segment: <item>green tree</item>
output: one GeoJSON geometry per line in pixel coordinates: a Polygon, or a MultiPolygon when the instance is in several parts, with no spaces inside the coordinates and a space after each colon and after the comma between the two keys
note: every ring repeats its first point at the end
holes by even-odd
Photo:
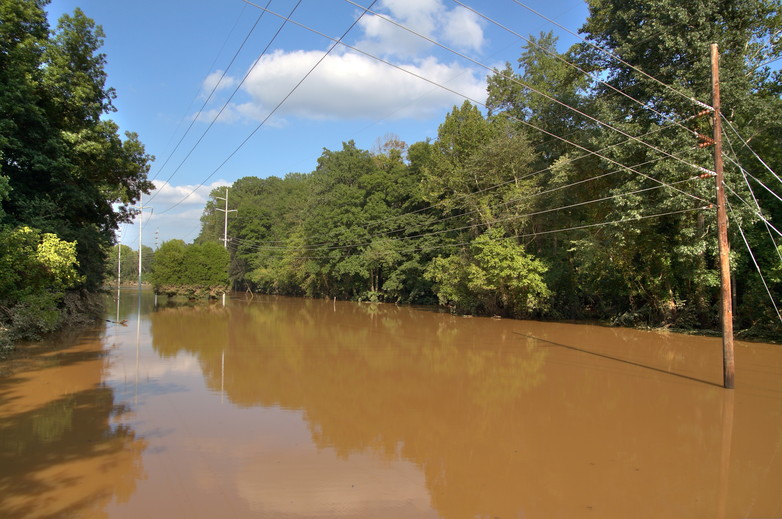
{"type": "Polygon", "coordinates": [[[185,262],[185,253],[187,246],[184,241],[176,239],[163,242],[156,252],[152,269],[152,279],[156,289],[159,287],[184,285],[186,281],[185,262]]]}
{"type": "MultiPolygon", "coordinates": [[[[590,41],[641,67],[647,76],[584,43],[574,52],[587,68],[604,69],[605,84],[595,85],[597,116],[632,135],[643,135],[648,145],[607,130],[595,138],[593,148],[612,146],[605,155],[622,164],[644,164],[643,175],[628,173],[608,191],[617,196],[610,219],[633,219],[647,214],[691,209],[713,199],[714,182],[693,180],[698,173],[697,166],[711,166],[711,149],[697,150],[693,131],[709,134],[708,119],[692,119],[683,128],[670,123],[683,120],[703,110],[693,99],[709,102],[710,82],[709,43],[717,42],[721,50],[720,70],[723,114],[729,122],[760,143],[778,134],[782,111],[780,77],[763,64],[780,57],[782,50],[775,39],[782,27],[779,4],[757,0],[736,3],[719,1],[686,6],[667,0],[632,4],[623,0],[590,2],[590,15],[582,30],[590,41]],[[676,185],[677,189],[661,188],[659,182],[676,185]],[[611,94],[616,89],[627,93],[628,97],[611,94]],[[658,150],[664,150],[678,158],[673,160],[658,150]]],[[[692,212],[605,228],[605,232],[593,233],[575,243],[576,254],[585,260],[580,285],[590,285],[607,275],[597,266],[611,260],[620,274],[620,282],[611,284],[620,290],[607,294],[617,309],[623,308],[642,320],[675,322],[685,326],[712,326],[716,296],[716,244],[713,214],[692,212]]],[[[738,198],[733,198],[736,220],[755,235],[765,231],[738,198]]],[[[745,199],[750,198],[740,172],[727,162],[725,182],[745,199]]],[[[758,178],[767,179],[768,173],[756,162],[746,161],[748,150],[742,150],[737,158],[758,178]]],[[[732,226],[734,244],[741,243],[736,226],[732,226]]],[[[774,244],[766,239],[763,251],[773,251],[774,244]]],[[[739,302],[746,285],[738,284],[739,302]]],[[[744,254],[737,245],[733,251],[739,256],[744,254]]],[[[752,277],[738,272],[739,279],[752,277]]],[[[738,268],[750,262],[737,261],[738,268]]]]}
{"type": "Polygon", "coordinates": [[[215,297],[229,288],[228,267],[230,259],[229,252],[221,245],[215,242],[189,245],[180,240],[170,240],[163,243],[155,253],[152,264],[152,276],[155,292],[170,295],[184,295],[190,297],[215,297]]]}
{"type": "MultiPolygon", "coordinates": [[[[64,314],[58,306],[65,292],[84,281],[77,271],[76,243],[61,241],[56,235],[41,232],[28,227],[6,227],[0,229],[0,330],[9,330],[11,339],[32,339],[55,329],[62,321],[64,314]]],[[[0,340],[0,347],[7,348],[7,344],[0,340]]]]}
{"type": "Polygon", "coordinates": [[[498,227],[487,231],[472,242],[469,253],[434,258],[425,275],[435,283],[435,290],[441,304],[452,307],[455,311],[476,312],[513,317],[527,317],[537,314],[546,309],[551,293],[546,284],[544,277],[547,267],[542,261],[526,253],[523,246],[516,243],[514,239],[506,237],[498,227]]]}
{"type": "Polygon", "coordinates": [[[455,107],[438,129],[438,139],[432,145],[432,151],[427,165],[423,167],[423,183],[427,200],[434,203],[453,219],[449,224],[452,228],[471,229],[465,235],[473,238],[481,233],[481,227],[489,227],[499,224],[513,232],[521,231],[529,219],[522,217],[532,206],[530,200],[537,190],[537,180],[529,176],[534,159],[534,153],[525,132],[515,127],[510,118],[503,116],[486,119],[475,106],[466,101],[461,107],[455,107]]]}
{"type": "Polygon", "coordinates": [[[574,59],[570,53],[560,53],[557,49],[558,38],[551,32],[541,34],[537,37],[530,35],[527,40],[517,61],[518,74],[508,62],[503,69],[496,69],[487,79],[487,107],[491,115],[503,114],[518,122],[527,122],[550,133],[533,132],[534,143],[541,149],[538,165],[545,167],[568,150],[567,144],[549,134],[575,139],[574,130],[586,131],[589,126],[588,121],[564,105],[582,110],[589,101],[586,90],[591,78],[569,64],[574,59]]]}
{"type": "MultiPolygon", "coordinates": [[[[106,265],[106,279],[116,283],[117,273],[118,248],[121,248],[120,257],[121,266],[120,271],[120,279],[122,283],[134,283],[138,281],[138,250],[125,245],[118,244],[113,246],[108,255],[108,259],[106,265]]],[[[142,280],[146,281],[148,276],[152,271],[152,265],[155,252],[151,247],[146,246],[142,246],[142,280]]]]}
{"type": "Polygon", "coordinates": [[[24,225],[56,234],[65,240],[76,242],[80,269],[87,287],[98,287],[104,273],[105,256],[118,224],[130,218],[129,205],[134,203],[142,192],[148,192],[153,185],[146,179],[150,159],[135,134],[128,133],[121,140],[116,123],[100,118],[113,110],[114,91],[106,86],[105,57],[99,50],[103,39],[102,29],[77,9],[74,14],[63,16],[55,30],[49,34],[42,2],[26,0],[3,0],[2,5],[2,47],[0,69],[0,155],[3,173],[8,177],[14,195],[4,202],[5,221],[13,225],[24,225]],[[112,204],[120,204],[116,212],[112,204]]]}

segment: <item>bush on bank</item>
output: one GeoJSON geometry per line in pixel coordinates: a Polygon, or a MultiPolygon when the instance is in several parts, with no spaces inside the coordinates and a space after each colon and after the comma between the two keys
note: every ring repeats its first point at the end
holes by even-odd
{"type": "Polygon", "coordinates": [[[184,296],[190,298],[216,298],[229,288],[228,267],[230,256],[227,250],[219,244],[212,242],[188,245],[183,240],[171,240],[163,243],[155,253],[152,264],[152,280],[155,293],[171,296],[184,296]]]}

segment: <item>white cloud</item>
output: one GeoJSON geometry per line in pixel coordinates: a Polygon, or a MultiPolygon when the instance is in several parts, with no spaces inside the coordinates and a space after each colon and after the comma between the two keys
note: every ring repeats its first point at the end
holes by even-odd
{"type": "Polygon", "coordinates": [[[358,48],[374,54],[385,56],[395,55],[405,57],[412,57],[431,47],[431,43],[413,33],[419,34],[431,39],[435,39],[438,22],[438,14],[445,10],[440,0],[385,0],[375,11],[410,30],[406,30],[377,15],[367,14],[360,20],[359,25],[364,32],[365,39],[357,44],[358,48]]]}
{"type": "MultiPolygon", "coordinates": [[[[154,198],[150,199],[150,203],[163,209],[181,202],[180,206],[183,210],[194,205],[199,207],[199,215],[207,201],[210,193],[214,188],[230,185],[226,180],[219,180],[207,185],[172,185],[160,180],[153,181],[155,188],[152,194],[154,198]]],[[[181,210],[176,213],[183,213],[181,210]]]]}
{"type": "Polygon", "coordinates": [[[482,19],[472,12],[465,8],[458,6],[456,8],[446,13],[443,17],[443,38],[452,45],[462,49],[474,50],[480,51],[485,42],[482,24],[482,19]]]}
{"type": "Polygon", "coordinates": [[[474,13],[458,5],[449,10],[439,0],[385,0],[377,10],[382,16],[366,14],[358,24],[364,32],[364,39],[358,43],[357,47],[368,52],[382,56],[417,57],[423,52],[433,48],[434,44],[424,38],[463,50],[471,50],[480,51],[485,43],[482,20],[474,13]]]}
{"type": "Polygon", "coordinates": [[[202,83],[202,97],[205,98],[211,94],[214,89],[215,92],[235,86],[237,82],[235,78],[227,75],[221,70],[216,70],[216,71],[208,75],[202,83]]]}
{"type": "MultiPolygon", "coordinates": [[[[210,122],[217,117],[219,122],[229,124],[244,121],[261,121],[296,88],[267,125],[282,125],[288,116],[319,120],[407,118],[422,120],[439,114],[462,101],[462,97],[437,86],[442,85],[469,98],[481,101],[485,99],[485,71],[466,63],[444,61],[432,55],[433,44],[400,28],[376,15],[366,14],[359,23],[364,38],[355,46],[371,54],[378,55],[413,74],[409,74],[363,54],[341,48],[324,59],[314,71],[310,72],[323,56],[323,50],[277,50],[262,57],[250,72],[242,87],[242,99],[220,110],[215,108],[202,112],[198,117],[199,122],[210,122]],[[310,74],[300,86],[295,87],[309,72],[310,74]]],[[[377,11],[420,34],[464,51],[481,49],[485,42],[481,20],[470,11],[459,6],[449,9],[439,0],[382,0],[377,11]]],[[[214,86],[219,78],[217,72],[206,79],[214,86]]],[[[236,85],[237,79],[226,77],[222,82],[236,85]]]]}
{"type": "MultiPolygon", "coordinates": [[[[347,53],[339,55],[329,55],[286,102],[280,110],[280,114],[313,119],[402,118],[424,119],[461,102],[462,98],[419,78],[357,53],[347,53]]],[[[243,87],[252,98],[252,102],[230,107],[226,122],[236,115],[258,119],[266,116],[293,88],[323,55],[322,51],[299,51],[287,52],[277,51],[262,58],[250,74],[243,87]]],[[[484,78],[471,69],[457,64],[441,63],[432,57],[413,64],[400,65],[406,70],[474,99],[483,100],[485,96],[484,78]]]]}
{"type": "MultiPolygon", "coordinates": [[[[200,219],[211,191],[216,188],[231,185],[226,181],[221,179],[203,186],[195,185],[176,185],[166,184],[161,180],[154,180],[155,189],[151,192],[154,197],[144,198],[145,211],[143,219],[144,245],[151,246],[155,243],[155,233],[159,231],[158,244],[173,239],[183,239],[188,242],[193,240],[197,236],[200,229],[200,219]]],[[[132,223],[123,226],[122,237],[122,243],[136,247],[138,242],[138,226],[139,220],[137,217],[132,223]]]]}

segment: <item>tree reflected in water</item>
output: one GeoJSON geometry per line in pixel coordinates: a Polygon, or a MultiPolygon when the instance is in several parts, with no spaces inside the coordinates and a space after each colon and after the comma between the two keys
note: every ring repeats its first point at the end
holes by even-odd
{"type": "Polygon", "coordinates": [[[87,340],[64,347],[25,363],[24,369],[15,369],[0,382],[0,496],[0,516],[6,518],[101,517],[105,506],[113,499],[119,502],[127,501],[136,488],[136,482],[144,474],[141,457],[147,442],[138,438],[129,426],[114,422],[117,416],[128,411],[124,406],[116,404],[113,390],[102,383],[105,360],[100,341],[87,340]]]}
{"type": "MultiPolygon", "coordinates": [[[[683,516],[696,517],[715,512],[720,477],[750,477],[763,489],[770,484],[754,474],[742,475],[734,461],[728,474],[720,462],[723,433],[722,390],[708,382],[711,370],[719,377],[719,357],[711,362],[711,339],[584,326],[464,318],[403,307],[257,296],[251,304],[162,309],[152,316],[153,348],[165,358],[187,351],[199,360],[208,387],[241,408],[262,407],[302,411],[317,449],[333,449],[343,461],[368,452],[386,461],[409,460],[423,472],[432,506],[442,517],[513,516],[564,516],[602,509],[604,517],[651,517],[663,510],[679,510],[683,516]],[[650,500],[666,505],[649,508],[650,515],[637,510],[641,502],[650,500]],[[590,355],[557,344],[590,348],[601,355],[590,355]]],[[[772,427],[750,428],[742,425],[733,438],[751,433],[767,444],[775,438],[772,427]]],[[[752,420],[768,414],[747,405],[752,420]]],[[[744,495],[728,503],[747,503],[752,497],[744,495]]]]}

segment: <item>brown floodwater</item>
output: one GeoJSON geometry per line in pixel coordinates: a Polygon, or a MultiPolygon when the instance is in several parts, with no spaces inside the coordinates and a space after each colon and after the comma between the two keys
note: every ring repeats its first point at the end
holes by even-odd
{"type": "Polygon", "coordinates": [[[127,326],[110,323],[27,346],[28,356],[0,364],[0,517],[5,518],[363,518],[717,518],[782,517],[782,345],[737,342],[735,391],[721,389],[721,341],[713,338],[582,325],[456,317],[428,309],[287,298],[235,295],[223,305],[154,306],[151,294],[127,290],[106,317],[127,326]]]}

